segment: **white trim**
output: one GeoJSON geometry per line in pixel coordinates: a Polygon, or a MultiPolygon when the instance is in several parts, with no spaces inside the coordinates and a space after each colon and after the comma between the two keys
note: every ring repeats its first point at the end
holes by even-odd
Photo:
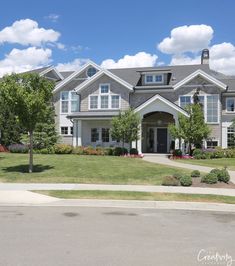
{"type": "Polygon", "coordinates": [[[54,71],[58,77],[62,80],[64,80],[64,78],[61,74],[55,67],[52,66],[48,68],[43,71],[38,75],[43,76],[51,71],[54,71]]]}
{"type": "Polygon", "coordinates": [[[141,110],[146,107],[153,102],[158,99],[167,105],[168,105],[177,111],[188,117],[189,117],[189,114],[180,107],[166,99],[158,94],[156,94],[156,95],[152,97],[148,100],[135,109],[135,112],[139,112],[141,110]]]}
{"type": "Polygon", "coordinates": [[[235,113],[235,97],[226,97],[226,113],[233,114],[235,113]],[[230,100],[233,99],[234,103],[234,111],[228,111],[227,108],[227,102],[230,98],[230,100]]]}
{"type": "Polygon", "coordinates": [[[121,108],[121,95],[117,94],[114,94],[107,93],[103,94],[90,94],[88,98],[88,110],[107,110],[105,111],[110,110],[120,110],[121,108]],[[90,97],[92,97],[93,96],[97,96],[98,98],[98,107],[96,108],[90,108],[90,97]],[[112,96],[119,96],[119,108],[112,108],[112,96]],[[108,108],[101,108],[101,97],[104,96],[108,96],[108,108]]]}
{"type": "Polygon", "coordinates": [[[105,70],[104,69],[98,72],[89,79],[88,79],[81,84],[74,88],[75,91],[79,92],[83,89],[85,88],[93,82],[97,80],[99,78],[104,75],[106,75],[113,79],[130,90],[133,91],[133,86],[128,83],[115,75],[110,72],[111,71],[105,70]]]}
{"type": "Polygon", "coordinates": [[[87,78],[91,78],[93,76],[89,76],[87,73],[90,68],[94,68],[96,71],[96,73],[94,75],[97,73],[97,69],[93,66],[91,66],[87,68],[86,73],[87,78]]]}
{"type": "Polygon", "coordinates": [[[164,74],[160,73],[152,73],[150,74],[145,74],[145,84],[163,84],[164,82],[164,74]],[[147,80],[147,76],[152,76],[153,80],[152,82],[148,82],[147,80]],[[162,80],[160,81],[156,81],[156,76],[161,76],[162,80]]]}
{"type": "Polygon", "coordinates": [[[199,69],[197,70],[185,78],[174,85],[173,87],[175,90],[179,88],[196,77],[199,76],[200,76],[206,79],[206,80],[211,82],[220,88],[226,91],[227,85],[216,79],[210,75],[200,69],[199,69]]]}
{"type": "MultiPolygon", "coordinates": [[[[61,91],[60,94],[60,114],[64,115],[65,114],[75,113],[76,112],[72,112],[71,107],[71,102],[76,100],[72,100],[72,93],[76,93],[76,92],[72,90],[73,91],[68,91],[64,90],[66,91],[61,91]],[[62,102],[64,101],[68,101],[68,112],[62,112],[62,102]],[[68,100],[62,100],[61,96],[63,92],[67,92],[68,94],[68,100]]],[[[80,109],[80,103],[81,103],[80,99],[80,95],[76,95],[78,96],[78,103],[79,107],[78,110],[79,108],[78,112],[80,109]]]]}
{"type": "MultiPolygon", "coordinates": [[[[93,62],[89,60],[89,61],[85,64],[78,70],[74,72],[70,75],[57,85],[56,86],[54,90],[53,89],[53,93],[55,93],[63,86],[70,81],[79,74],[83,71],[89,66],[92,66],[96,68],[97,69],[98,69],[97,73],[93,76],[95,76],[101,69],[102,68],[93,62]]],[[[90,79],[93,77],[89,78],[90,79]]]]}

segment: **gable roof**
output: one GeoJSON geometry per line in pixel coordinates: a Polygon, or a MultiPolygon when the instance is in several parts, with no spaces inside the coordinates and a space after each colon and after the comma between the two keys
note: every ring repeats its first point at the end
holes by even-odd
{"type": "Polygon", "coordinates": [[[139,112],[140,111],[144,108],[148,106],[150,104],[157,100],[159,100],[172,108],[186,116],[189,117],[188,113],[183,109],[174,103],[161,96],[158,94],[155,95],[142,104],[136,108],[135,107],[135,112],[139,112]]]}
{"type": "Polygon", "coordinates": [[[84,82],[78,86],[74,89],[77,93],[78,92],[85,88],[100,77],[104,75],[106,75],[108,76],[122,85],[128,89],[132,91],[133,91],[133,86],[119,77],[115,75],[109,71],[104,69],[102,69],[102,70],[98,72],[90,78],[88,79],[84,82]]]}
{"type": "Polygon", "coordinates": [[[45,69],[39,73],[40,76],[44,76],[45,75],[51,71],[53,71],[60,80],[63,80],[64,78],[61,74],[55,67],[51,66],[52,67],[49,67],[45,69]]]}
{"type": "Polygon", "coordinates": [[[66,77],[63,81],[56,85],[55,90],[54,88],[53,93],[57,92],[59,89],[67,83],[69,82],[79,74],[83,71],[89,66],[91,66],[99,70],[99,71],[101,70],[100,66],[99,66],[93,62],[89,60],[87,63],[82,66],[79,70],[75,71],[66,77]]]}
{"type": "Polygon", "coordinates": [[[203,71],[204,70],[199,69],[197,70],[174,85],[173,87],[175,90],[179,88],[190,81],[196,77],[200,76],[207,80],[208,81],[214,84],[220,88],[226,91],[227,85],[210,75],[203,71]]]}

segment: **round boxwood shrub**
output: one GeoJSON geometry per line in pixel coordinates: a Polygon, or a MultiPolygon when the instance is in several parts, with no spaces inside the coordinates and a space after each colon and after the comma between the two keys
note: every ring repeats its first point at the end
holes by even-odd
{"type": "Polygon", "coordinates": [[[54,147],[55,154],[71,154],[73,150],[73,147],[71,145],[63,144],[56,144],[54,147]]]}
{"type": "Polygon", "coordinates": [[[191,177],[200,177],[200,172],[201,171],[195,170],[191,172],[191,177]]]}
{"type": "Polygon", "coordinates": [[[185,175],[181,177],[180,180],[180,184],[183,186],[191,186],[192,184],[192,177],[187,175],[185,175]]]}
{"type": "Polygon", "coordinates": [[[218,181],[228,183],[230,179],[230,176],[227,170],[226,169],[222,169],[222,171],[221,169],[217,176],[218,177],[218,181]]]}
{"type": "Polygon", "coordinates": [[[216,174],[214,173],[209,173],[202,177],[201,182],[208,184],[214,184],[218,182],[218,178],[216,174]]]}
{"type": "Polygon", "coordinates": [[[179,180],[178,180],[173,176],[165,176],[164,178],[163,176],[162,185],[165,186],[178,186],[179,184],[179,180]]]}
{"type": "Polygon", "coordinates": [[[133,155],[138,155],[138,150],[135,148],[131,148],[130,150],[130,154],[133,155]]]}
{"type": "Polygon", "coordinates": [[[202,159],[203,157],[203,151],[200,149],[194,149],[193,152],[193,154],[192,154],[195,160],[196,159],[202,159]]]}
{"type": "Polygon", "coordinates": [[[28,153],[29,149],[29,146],[24,144],[12,144],[8,146],[8,150],[12,153],[28,153]]]}
{"type": "Polygon", "coordinates": [[[128,152],[126,148],[118,147],[116,147],[113,152],[113,153],[115,156],[119,156],[128,154],[128,152]]]}

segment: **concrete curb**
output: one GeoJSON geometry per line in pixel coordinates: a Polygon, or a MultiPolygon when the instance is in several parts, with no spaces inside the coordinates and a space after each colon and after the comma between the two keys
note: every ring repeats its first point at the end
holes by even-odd
{"type": "Polygon", "coordinates": [[[226,212],[235,213],[235,205],[230,204],[214,203],[187,202],[163,201],[146,201],[124,200],[105,200],[79,199],[71,200],[73,199],[63,200],[65,199],[59,200],[56,201],[38,204],[23,203],[0,203],[0,206],[15,207],[75,207],[85,207],[120,208],[139,208],[156,209],[175,210],[198,211],[207,211],[226,212]]]}

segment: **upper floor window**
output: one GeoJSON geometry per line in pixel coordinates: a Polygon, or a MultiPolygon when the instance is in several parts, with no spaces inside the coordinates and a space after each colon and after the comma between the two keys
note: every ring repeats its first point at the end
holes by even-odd
{"type": "Polygon", "coordinates": [[[206,96],[207,100],[206,106],[207,108],[207,116],[206,116],[208,124],[209,123],[218,123],[218,121],[219,101],[218,95],[208,95],[210,96],[206,96]]]}
{"type": "Polygon", "coordinates": [[[158,74],[152,75],[146,74],[145,77],[145,83],[163,83],[163,76],[162,74],[158,74]]]}
{"type": "Polygon", "coordinates": [[[108,94],[109,93],[109,89],[110,85],[108,84],[100,84],[100,93],[103,94],[108,94]]]}
{"type": "Polygon", "coordinates": [[[226,111],[229,112],[234,112],[235,110],[235,98],[227,98],[226,101],[226,111]]]}
{"type": "Polygon", "coordinates": [[[79,95],[75,94],[77,93],[73,91],[62,91],[60,95],[61,103],[61,113],[77,112],[79,111],[79,107],[80,103],[79,95]]]}
{"type": "MultiPolygon", "coordinates": [[[[212,95],[202,95],[198,96],[199,98],[199,103],[201,104],[203,113],[204,113],[205,121],[208,123],[218,123],[219,121],[219,96],[216,94],[212,95]]],[[[180,107],[184,108],[184,110],[186,106],[192,104],[193,102],[193,95],[187,95],[185,96],[180,96],[179,99],[179,103],[180,107]]]]}
{"type": "Polygon", "coordinates": [[[111,95],[110,88],[110,84],[100,84],[99,89],[99,94],[90,95],[89,98],[89,109],[120,109],[120,95],[112,94],[111,95]]]}
{"type": "Polygon", "coordinates": [[[92,67],[89,67],[87,70],[87,76],[90,77],[91,77],[96,74],[97,71],[96,68],[92,67]]]}
{"type": "Polygon", "coordinates": [[[179,103],[180,107],[184,109],[185,109],[186,106],[191,104],[191,96],[180,96],[179,103]]]}
{"type": "Polygon", "coordinates": [[[67,91],[63,91],[65,92],[61,92],[61,112],[64,113],[68,113],[69,109],[69,92],[67,91]]]}

